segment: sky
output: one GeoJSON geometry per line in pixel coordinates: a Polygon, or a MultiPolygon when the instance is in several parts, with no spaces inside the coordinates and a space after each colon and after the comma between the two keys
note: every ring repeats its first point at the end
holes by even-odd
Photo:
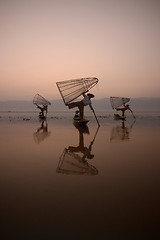
{"type": "Polygon", "coordinates": [[[61,98],[56,85],[56,81],[61,81],[85,77],[97,77],[99,80],[98,84],[90,90],[98,98],[103,98],[111,96],[136,97],[160,97],[160,1],[158,0],[26,0],[0,0],[0,86],[0,101],[13,100],[28,100],[33,99],[34,95],[38,93],[48,99],[61,98]]]}

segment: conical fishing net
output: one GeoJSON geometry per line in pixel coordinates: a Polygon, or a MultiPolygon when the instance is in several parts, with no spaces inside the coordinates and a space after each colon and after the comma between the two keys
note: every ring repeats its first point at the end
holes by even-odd
{"type": "Polygon", "coordinates": [[[110,97],[110,102],[113,109],[118,107],[130,101],[130,98],[118,97],[110,97]]]}
{"type": "Polygon", "coordinates": [[[34,104],[43,105],[51,105],[51,103],[43,97],[41,95],[37,94],[34,96],[33,102],[34,104]]]}
{"type": "Polygon", "coordinates": [[[56,83],[61,95],[64,102],[66,104],[72,101],[81,95],[85,92],[93,87],[98,83],[98,79],[94,77],[92,78],[85,78],[69,80],[58,82],[56,83]]]}
{"type": "Polygon", "coordinates": [[[57,173],[69,174],[74,175],[96,175],[98,174],[98,170],[92,165],[87,162],[87,161],[82,159],[79,155],[72,152],[70,152],[66,149],[64,149],[64,150],[61,156],[60,155],[60,160],[57,169],[57,173]]]}

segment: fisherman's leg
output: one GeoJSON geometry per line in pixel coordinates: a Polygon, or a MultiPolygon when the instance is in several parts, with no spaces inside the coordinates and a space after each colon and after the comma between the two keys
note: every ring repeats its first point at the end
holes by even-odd
{"type": "Polygon", "coordinates": [[[44,118],[44,111],[42,111],[42,115],[44,118]]]}
{"type": "Polygon", "coordinates": [[[80,119],[83,120],[84,114],[84,106],[82,102],[81,101],[81,105],[80,103],[78,107],[79,108],[80,114],[80,119]]]}
{"type": "Polygon", "coordinates": [[[83,133],[81,132],[79,132],[79,147],[82,152],[84,149],[84,140],[83,133]]]}

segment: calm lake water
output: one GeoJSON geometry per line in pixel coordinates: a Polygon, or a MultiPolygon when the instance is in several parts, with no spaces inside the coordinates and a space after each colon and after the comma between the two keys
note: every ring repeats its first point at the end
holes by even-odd
{"type": "Polygon", "coordinates": [[[150,239],[160,239],[160,211],[159,206],[160,198],[159,194],[160,184],[160,153],[159,149],[160,137],[160,118],[156,116],[144,117],[140,116],[135,120],[130,117],[124,122],[116,121],[111,117],[99,116],[100,127],[99,129],[93,116],[86,127],[79,127],[74,125],[70,117],[65,117],[58,114],[42,122],[35,116],[20,114],[1,114],[0,123],[0,143],[1,159],[0,163],[1,189],[1,217],[3,222],[1,226],[4,236],[9,239],[56,239],[61,240],[68,239],[142,239],[142,237],[150,237],[150,239]]]}

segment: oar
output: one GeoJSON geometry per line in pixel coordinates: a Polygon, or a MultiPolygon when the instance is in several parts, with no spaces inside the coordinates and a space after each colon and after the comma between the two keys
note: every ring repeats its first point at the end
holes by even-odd
{"type": "Polygon", "coordinates": [[[94,110],[92,106],[91,110],[92,110],[96,120],[99,127],[100,127],[100,125],[96,115],[94,110]]]}
{"type": "Polygon", "coordinates": [[[96,131],[93,139],[92,142],[94,142],[96,138],[99,128],[99,125],[96,131]]]}
{"type": "Polygon", "coordinates": [[[131,109],[131,112],[134,118],[136,119],[135,115],[133,113],[131,109]]]}

